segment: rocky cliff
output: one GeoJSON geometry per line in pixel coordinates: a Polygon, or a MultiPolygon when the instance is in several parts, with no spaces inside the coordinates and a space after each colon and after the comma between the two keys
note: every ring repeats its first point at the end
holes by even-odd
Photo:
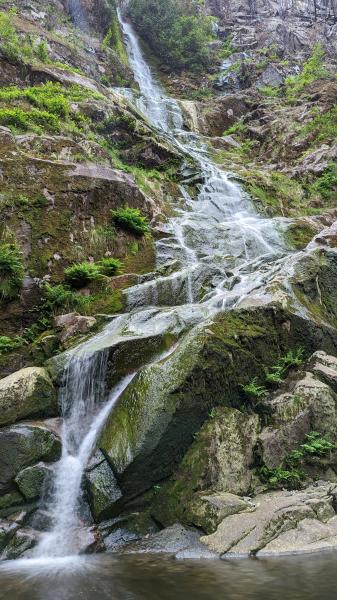
{"type": "MultiPolygon", "coordinates": [[[[168,552],[181,558],[277,554],[337,547],[337,401],[336,106],[337,29],[334,3],[315,3],[316,10],[301,2],[206,0],[199,12],[217,17],[216,35],[209,47],[214,59],[209,72],[159,73],[183,110],[185,135],[201,134],[216,164],[232,173],[250,193],[260,214],[276,216],[289,256],[275,255],[275,268],[268,275],[261,256],[261,277],[249,294],[239,294],[235,306],[209,313],[201,303],[181,308],[186,288],[166,288],[163,276],[175,271],[178,265],[155,262],[155,241],[169,253],[167,221],[182,204],[182,182],[190,203],[202,188],[203,176],[199,166],[134,107],[137,88],[129,63],[113,0],[74,0],[17,2],[2,2],[0,16],[0,275],[0,552],[4,560],[28,555],[51,524],[44,500],[61,453],[61,413],[57,398],[67,353],[129,308],[131,316],[117,337],[98,338],[97,353],[106,359],[106,385],[110,390],[124,375],[134,375],[102,427],[83,479],[80,514],[86,535],[78,551],[168,552]],[[129,287],[157,282],[156,301],[142,317],[142,322],[156,325],[140,331],[132,316],[140,301],[127,293],[129,287]]],[[[212,274],[205,259],[196,277],[197,298],[204,301],[212,274]]],[[[229,294],[236,284],[233,256],[221,256],[229,294]]]]}

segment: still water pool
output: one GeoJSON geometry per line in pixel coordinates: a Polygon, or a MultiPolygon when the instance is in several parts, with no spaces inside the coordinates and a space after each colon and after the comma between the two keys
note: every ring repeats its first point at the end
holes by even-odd
{"type": "Polygon", "coordinates": [[[114,556],[72,557],[50,561],[18,561],[2,564],[0,568],[0,598],[6,600],[223,600],[335,600],[337,593],[337,553],[330,553],[298,557],[290,557],[274,559],[225,561],[187,561],[181,562],[168,558],[141,556],[118,557],[114,556]]]}

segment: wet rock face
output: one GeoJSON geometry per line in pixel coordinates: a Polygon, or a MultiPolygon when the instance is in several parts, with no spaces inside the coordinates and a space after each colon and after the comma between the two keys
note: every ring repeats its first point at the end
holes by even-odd
{"type": "Polygon", "coordinates": [[[103,460],[97,465],[96,465],[86,473],[86,485],[89,497],[89,501],[92,513],[93,516],[96,522],[106,518],[113,509],[117,501],[121,498],[122,494],[119,488],[118,483],[111,470],[106,460],[102,456],[103,460]]]}
{"type": "Polygon", "coordinates": [[[46,370],[38,367],[27,367],[5,378],[0,380],[0,426],[7,425],[26,418],[41,417],[49,417],[58,415],[58,403],[55,389],[46,370]]]}

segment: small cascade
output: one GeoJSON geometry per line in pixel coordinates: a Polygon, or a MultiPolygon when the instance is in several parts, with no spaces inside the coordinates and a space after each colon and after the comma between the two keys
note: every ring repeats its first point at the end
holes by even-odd
{"type": "Polygon", "coordinates": [[[108,395],[105,387],[107,360],[107,351],[88,353],[87,348],[85,344],[69,357],[64,369],[63,383],[60,394],[62,412],[64,419],[62,435],[62,457],[56,466],[52,492],[52,500],[49,509],[53,528],[43,536],[34,553],[34,557],[62,557],[77,553],[81,546],[81,525],[79,513],[79,502],[81,494],[81,485],[84,471],[94,450],[96,441],[103,426],[115,403],[134,376],[134,374],[126,376],[108,395]]]}

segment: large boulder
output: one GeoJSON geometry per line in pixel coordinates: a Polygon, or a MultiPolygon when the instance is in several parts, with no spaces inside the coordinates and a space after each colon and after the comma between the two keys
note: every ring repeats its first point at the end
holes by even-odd
{"type": "Polygon", "coordinates": [[[174,476],[174,480],[163,486],[155,498],[152,513],[156,520],[166,526],[171,525],[178,520],[183,523],[200,527],[209,533],[214,531],[224,517],[249,508],[249,503],[236,495],[248,494],[252,481],[253,450],[256,443],[259,427],[258,415],[243,413],[236,409],[221,407],[215,411],[199,432],[196,440],[187,452],[174,476]]]}
{"type": "Polygon", "coordinates": [[[26,418],[45,417],[57,416],[58,411],[58,405],[56,392],[47,371],[43,368],[35,367],[27,367],[8,376],[0,380],[0,425],[7,425],[26,418]]]}
{"type": "Polygon", "coordinates": [[[216,316],[213,320],[196,327],[184,337],[176,350],[167,357],[142,369],[124,392],[103,430],[98,445],[105,455],[118,479],[125,498],[137,495],[171,473],[193,440],[193,436],[201,427],[212,408],[219,405],[235,407],[242,406],[242,389],[240,384],[248,383],[254,376],[265,376],[265,368],[272,365],[290,348],[303,347],[308,353],[320,348],[333,353],[337,352],[335,331],[328,326],[318,325],[300,316],[283,310],[276,306],[261,306],[255,309],[230,311],[216,316]]]}
{"type": "Polygon", "coordinates": [[[47,423],[28,423],[0,429],[0,493],[4,493],[11,490],[15,478],[24,468],[34,464],[41,460],[52,462],[59,458],[61,451],[61,443],[58,436],[47,423]]]}
{"type": "Polygon", "coordinates": [[[281,491],[258,495],[255,499],[255,510],[247,512],[229,516],[222,521],[215,533],[201,538],[202,542],[212,551],[227,557],[232,556],[241,556],[254,555],[263,549],[267,549],[269,544],[290,530],[294,530],[302,520],[308,519],[329,523],[330,519],[336,519],[334,508],[336,493],[336,486],[326,484],[315,487],[310,487],[303,491],[295,492],[281,491]]]}

